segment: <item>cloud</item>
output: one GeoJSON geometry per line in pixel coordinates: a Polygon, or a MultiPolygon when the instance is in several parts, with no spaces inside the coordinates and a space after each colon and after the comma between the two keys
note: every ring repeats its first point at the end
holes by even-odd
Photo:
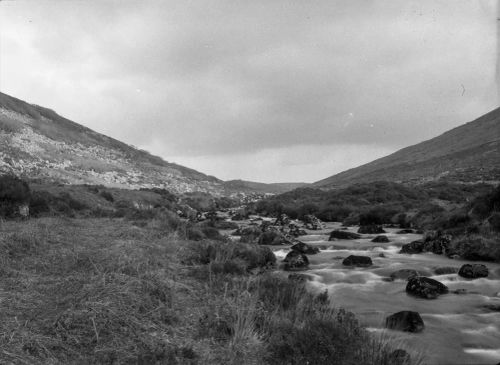
{"type": "MultiPolygon", "coordinates": [[[[451,7],[448,1],[401,1],[391,0],[294,2],[290,1],[205,1],[187,2],[165,1],[52,1],[39,2],[0,2],[0,89],[17,97],[52,108],[75,121],[129,143],[141,146],[176,162],[205,161],[205,165],[189,165],[217,176],[225,176],[228,171],[238,171],[233,156],[269,155],[269,151],[298,151],[304,146],[325,153],[351,146],[369,160],[373,149],[389,151],[429,138],[481,115],[497,106],[495,79],[497,50],[496,1],[456,0],[451,7]],[[218,160],[216,164],[208,161],[208,157],[218,160]]],[[[275,159],[273,167],[267,162],[267,172],[255,165],[248,176],[262,180],[281,167],[275,159]]],[[[322,177],[338,172],[343,166],[332,164],[322,177]]],[[[346,157],[346,167],[354,167],[361,159],[346,157]]],[[[308,180],[298,171],[293,180],[308,180]]],[[[240,160],[248,165],[252,158],[240,160]]]]}

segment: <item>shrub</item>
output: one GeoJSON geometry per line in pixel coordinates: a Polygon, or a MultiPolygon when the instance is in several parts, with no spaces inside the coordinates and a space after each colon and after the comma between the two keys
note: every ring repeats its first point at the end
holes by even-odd
{"type": "Polygon", "coordinates": [[[460,236],[452,240],[450,247],[449,254],[452,255],[456,254],[465,259],[470,260],[474,260],[493,261],[500,262],[500,246],[498,243],[500,239],[498,235],[493,235],[489,237],[484,235],[472,234],[474,235],[466,235],[460,236]]]}
{"type": "Polygon", "coordinates": [[[102,197],[109,202],[114,202],[114,198],[112,194],[108,191],[103,190],[98,194],[102,197]]]}
{"type": "Polygon", "coordinates": [[[12,175],[0,176],[0,217],[8,218],[17,216],[19,213],[19,206],[25,204],[29,203],[31,196],[30,188],[26,182],[12,175]]]}

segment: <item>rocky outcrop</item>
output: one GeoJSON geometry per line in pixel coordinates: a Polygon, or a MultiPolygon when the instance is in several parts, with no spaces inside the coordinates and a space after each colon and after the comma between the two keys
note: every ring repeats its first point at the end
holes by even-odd
{"type": "Polygon", "coordinates": [[[379,235],[372,239],[371,242],[378,243],[386,243],[390,242],[390,241],[387,236],[383,235],[379,235]]]}
{"type": "Polygon", "coordinates": [[[386,233],[386,231],[379,225],[368,225],[364,226],[360,226],[357,232],[361,234],[377,234],[386,233]]]}
{"type": "Polygon", "coordinates": [[[420,332],[425,328],[423,320],[418,312],[410,311],[401,311],[396,313],[395,313],[386,318],[386,322],[385,327],[389,329],[407,332],[411,332],[415,333],[420,332]]]}
{"type": "Polygon", "coordinates": [[[284,270],[288,271],[303,270],[307,269],[309,265],[309,261],[306,255],[301,253],[297,251],[291,250],[287,255],[283,261],[285,263],[284,268],[284,270]]]}
{"type": "Polygon", "coordinates": [[[367,267],[372,265],[373,264],[371,258],[367,256],[361,256],[351,255],[349,256],[343,260],[342,264],[346,266],[367,267]]]}
{"type": "Polygon", "coordinates": [[[412,234],[416,232],[412,229],[403,229],[395,233],[400,234],[412,234]]]}
{"type": "Polygon", "coordinates": [[[424,252],[423,251],[424,242],[422,241],[413,241],[413,242],[406,244],[403,245],[400,251],[400,253],[412,254],[416,254],[424,252]]]}
{"type": "Polygon", "coordinates": [[[305,254],[310,254],[308,255],[316,254],[320,252],[319,248],[308,245],[306,243],[302,242],[299,241],[291,247],[291,249],[299,252],[305,254]]]}
{"type": "Polygon", "coordinates": [[[460,269],[458,273],[458,275],[465,278],[474,279],[478,278],[487,277],[489,273],[488,269],[485,265],[481,264],[464,264],[460,269]]]}
{"type": "Polygon", "coordinates": [[[413,277],[409,279],[406,288],[406,292],[411,295],[417,296],[426,299],[434,299],[443,294],[448,293],[448,287],[436,280],[426,277],[419,277],[413,277]]]}
{"type": "Polygon", "coordinates": [[[347,231],[335,230],[330,233],[329,241],[340,240],[352,240],[361,238],[361,235],[360,235],[356,233],[349,232],[347,231]]]}

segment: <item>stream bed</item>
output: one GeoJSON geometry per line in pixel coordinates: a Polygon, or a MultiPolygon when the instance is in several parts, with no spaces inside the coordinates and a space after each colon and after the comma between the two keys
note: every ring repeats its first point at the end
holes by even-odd
{"type": "MultiPolygon", "coordinates": [[[[361,324],[373,332],[380,332],[391,339],[423,354],[427,364],[496,364],[500,362],[500,264],[483,262],[489,269],[489,277],[472,280],[463,278],[456,274],[435,275],[434,270],[440,267],[454,267],[458,269],[464,264],[471,261],[451,259],[445,256],[430,253],[414,254],[399,254],[402,245],[421,238],[419,234],[397,234],[398,229],[385,228],[389,243],[374,243],[370,240],[377,235],[362,235],[362,239],[350,240],[327,241],[332,230],[340,228],[340,223],[328,223],[322,231],[308,231],[308,235],[299,237],[299,240],[313,246],[319,246],[323,249],[317,255],[308,255],[310,263],[309,270],[305,271],[314,278],[307,284],[310,290],[319,293],[328,290],[331,301],[335,307],[342,307],[355,313],[361,324]],[[390,274],[400,269],[414,269],[448,286],[450,293],[442,295],[435,299],[422,299],[409,295],[405,292],[406,280],[386,281],[390,274]],[[417,311],[422,316],[426,328],[420,333],[409,333],[384,329],[385,317],[403,310],[417,311]],[[350,255],[362,255],[371,257],[374,265],[364,268],[343,266],[342,259],[350,255]],[[467,294],[452,294],[456,289],[465,289],[467,294]]],[[[279,261],[283,259],[289,251],[288,246],[272,247],[279,261]]],[[[351,227],[347,230],[355,233],[359,227],[351,227]]]]}

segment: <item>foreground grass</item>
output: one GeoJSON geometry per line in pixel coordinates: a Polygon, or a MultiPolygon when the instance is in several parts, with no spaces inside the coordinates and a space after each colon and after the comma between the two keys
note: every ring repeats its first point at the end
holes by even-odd
{"type": "Polygon", "coordinates": [[[181,241],[162,221],[152,221],[139,227],[121,219],[74,219],[46,218],[24,222],[2,222],[0,228],[0,363],[13,364],[323,364],[415,364],[413,360],[396,356],[388,343],[373,338],[360,327],[352,314],[332,309],[326,295],[314,296],[305,290],[305,286],[265,271],[274,264],[274,255],[264,247],[224,242],[197,242],[181,241]]]}

